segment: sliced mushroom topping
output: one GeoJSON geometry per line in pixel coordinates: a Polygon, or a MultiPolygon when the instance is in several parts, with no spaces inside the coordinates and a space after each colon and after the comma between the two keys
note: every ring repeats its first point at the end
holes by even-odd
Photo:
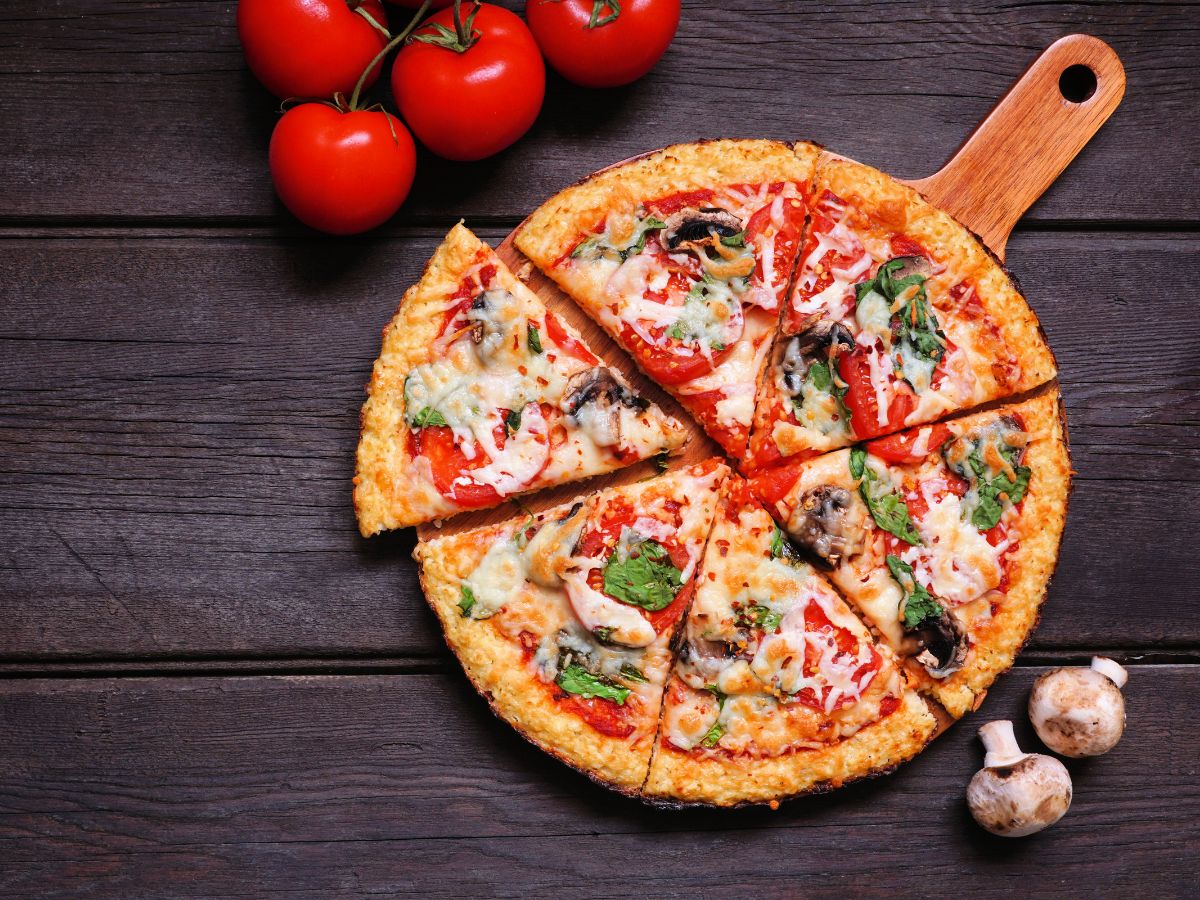
{"type": "Polygon", "coordinates": [[[489,290],[482,293],[475,298],[466,313],[470,326],[471,339],[477,346],[477,353],[485,363],[494,357],[499,349],[503,346],[512,324],[498,315],[504,307],[510,305],[514,298],[509,292],[501,290],[489,290]]]}
{"type": "Polygon", "coordinates": [[[615,446],[621,443],[623,430],[622,417],[632,411],[641,412],[649,406],[648,401],[634,393],[616,378],[610,370],[604,367],[595,367],[577,373],[568,379],[564,396],[560,406],[574,425],[586,431],[599,446],[615,446]]]}
{"type": "Polygon", "coordinates": [[[688,245],[708,246],[714,235],[718,237],[732,237],[742,230],[741,220],[734,214],[718,207],[686,207],[668,216],[665,222],[662,239],[667,249],[673,251],[688,245]]]}
{"type": "Polygon", "coordinates": [[[861,550],[866,532],[867,509],[854,493],[844,488],[832,485],[822,485],[803,494],[788,523],[788,530],[795,542],[813,553],[831,567],[837,567],[845,557],[853,555],[861,550]]]}
{"type": "Polygon", "coordinates": [[[803,330],[794,335],[786,342],[780,362],[784,384],[793,397],[799,396],[806,375],[813,364],[830,359],[843,349],[852,350],[855,346],[855,342],[849,330],[839,323],[825,318],[819,318],[803,330]]]}
{"type": "Polygon", "coordinates": [[[959,670],[964,663],[969,649],[966,634],[955,616],[943,606],[940,615],[927,618],[906,633],[906,642],[910,644],[911,652],[915,652],[915,658],[933,678],[944,678],[959,670]]]}
{"type": "Polygon", "coordinates": [[[912,275],[917,275],[925,279],[932,276],[932,267],[929,261],[923,256],[913,255],[893,258],[889,263],[902,262],[901,266],[891,272],[891,278],[896,281],[901,280],[912,275]]]}

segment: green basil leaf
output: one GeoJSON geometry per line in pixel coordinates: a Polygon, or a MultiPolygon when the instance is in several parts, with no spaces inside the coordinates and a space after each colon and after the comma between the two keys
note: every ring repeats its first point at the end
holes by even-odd
{"type": "Polygon", "coordinates": [[[442,413],[433,407],[426,406],[421,409],[412,420],[412,426],[415,428],[421,428],[433,426],[445,426],[448,424],[442,413]]]}
{"type": "Polygon", "coordinates": [[[896,556],[889,554],[885,560],[893,577],[901,587],[904,593],[904,606],[903,623],[906,629],[912,630],[928,619],[941,617],[943,606],[925,588],[916,581],[912,567],[896,556]]]}
{"type": "Polygon", "coordinates": [[[681,571],[672,564],[666,550],[654,540],[647,539],[630,548],[624,559],[620,558],[620,552],[614,552],[603,568],[603,585],[605,593],[620,601],[652,611],[658,611],[667,607],[675,598],[682,584],[681,571]]]}
{"type": "Polygon", "coordinates": [[[704,736],[701,741],[701,746],[708,748],[712,748],[718,743],[725,732],[725,729],[718,719],[712,726],[704,736]]]}
{"type": "Polygon", "coordinates": [[[543,354],[543,348],[540,339],[539,329],[532,323],[528,323],[527,328],[527,345],[530,351],[535,354],[543,354]]]}
{"type": "Polygon", "coordinates": [[[853,446],[850,453],[849,469],[852,476],[856,481],[863,479],[866,470],[867,451],[863,448],[859,446],[853,446]]]}
{"type": "Polygon", "coordinates": [[[978,498],[970,514],[969,519],[973,527],[981,532],[985,532],[996,526],[1003,514],[1004,508],[991,484],[979,484],[978,493],[978,498]]]}
{"type": "Polygon", "coordinates": [[[767,632],[774,632],[781,623],[783,615],[765,606],[756,605],[740,610],[735,622],[739,627],[752,628],[760,628],[767,632]]]}
{"type": "Polygon", "coordinates": [[[477,601],[471,588],[463,582],[460,586],[460,600],[457,604],[463,617],[468,617],[477,601]]]}
{"type": "Polygon", "coordinates": [[[871,514],[877,525],[884,530],[912,545],[919,545],[923,542],[911,519],[907,505],[900,497],[893,493],[885,493],[874,497],[864,496],[871,514]]]}
{"type": "Polygon", "coordinates": [[[620,668],[620,675],[627,680],[636,683],[648,683],[648,680],[644,673],[639,668],[628,663],[624,663],[620,668]]]}
{"type": "Polygon", "coordinates": [[[631,692],[629,688],[621,687],[605,677],[592,674],[576,662],[563,667],[556,681],[559,687],[568,693],[585,698],[598,698],[610,700],[618,704],[623,705],[631,692]]]}

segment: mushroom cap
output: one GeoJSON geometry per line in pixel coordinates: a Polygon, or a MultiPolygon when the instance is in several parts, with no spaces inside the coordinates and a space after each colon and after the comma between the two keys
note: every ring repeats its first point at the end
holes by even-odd
{"type": "Polygon", "coordinates": [[[1006,837],[1021,837],[1040,831],[1057,821],[1067,812],[1072,799],[1071,777],[1063,764],[1054,758],[1039,754],[1028,754],[1013,763],[979,770],[968,785],[966,797],[972,814],[978,824],[993,834],[1006,837]]]}
{"type": "Polygon", "coordinates": [[[1047,747],[1059,754],[1074,758],[1100,755],[1112,749],[1122,736],[1126,720],[1124,699],[1120,690],[1109,677],[1094,669],[1078,668],[1060,668],[1044,674],[1037,679],[1031,691],[1028,709],[1030,718],[1039,737],[1047,747]]]}

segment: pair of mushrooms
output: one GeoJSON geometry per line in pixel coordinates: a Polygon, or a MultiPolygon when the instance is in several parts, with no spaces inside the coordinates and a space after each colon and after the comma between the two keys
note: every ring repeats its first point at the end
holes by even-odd
{"type": "MultiPolygon", "coordinates": [[[[1035,833],[1058,821],[1066,812],[1072,800],[1072,782],[1066,767],[1054,757],[1022,752],[1016,741],[1011,720],[987,722],[979,731],[986,750],[984,768],[975,774],[967,788],[967,801],[974,819],[985,829],[1000,836],[1019,837],[1035,833]]],[[[1121,690],[1127,679],[1127,671],[1113,660],[1094,656],[1090,668],[1062,668],[1043,674],[1034,684],[1029,701],[1029,716],[1040,739],[1052,750],[1064,756],[1078,758],[1099,755],[1111,750],[1121,738],[1125,724],[1124,700],[1121,690]]]]}

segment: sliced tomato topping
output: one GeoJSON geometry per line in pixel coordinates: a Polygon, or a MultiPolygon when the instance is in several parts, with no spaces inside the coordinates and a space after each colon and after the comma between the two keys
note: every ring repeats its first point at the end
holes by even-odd
{"type": "Polygon", "coordinates": [[[923,246],[908,236],[903,234],[897,234],[892,236],[890,244],[893,257],[908,256],[918,256],[927,257],[923,246]]]}
{"type": "Polygon", "coordinates": [[[589,365],[596,365],[599,361],[578,338],[571,335],[555,315],[547,310],[545,321],[547,337],[566,354],[589,365]]]}
{"type": "Polygon", "coordinates": [[[647,342],[626,323],[622,323],[622,341],[631,354],[635,357],[649,376],[659,383],[668,386],[676,386],[695,379],[712,371],[731,354],[734,348],[733,343],[718,351],[713,351],[709,359],[696,346],[684,343],[675,339],[662,337],[667,328],[657,327],[649,332],[661,342],[652,344],[647,342]]]}
{"type": "Polygon", "coordinates": [[[867,451],[889,463],[904,464],[919,462],[938,450],[952,435],[948,426],[940,423],[920,428],[871,441],[867,445],[867,451]],[[927,427],[929,431],[925,453],[921,455],[914,455],[913,448],[919,436],[927,427]]]}
{"type": "MultiPolygon", "coordinates": [[[[491,485],[470,480],[470,472],[487,465],[492,461],[480,446],[476,445],[476,456],[472,459],[467,458],[449,426],[430,426],[409,433],[410,451],[414,457],[420,454],[429,460],[434,485],[441,494],[465,509],[480,508],[498,503],[503,496],[491,485]]],[[[493,430],[493,438],[499,450],[503,450],[507,442],[506,429],[503,422],[509,411],[500,409],[501,421],[493,430]]],[[[549,421],[553,421],[559,413],[547,404],[540,404],[541,413],[549,421]]],[[[553,429],[548,427],[547,432],[537,437],[538,443],[549,442],[553,429]]],[[[548,464],[551,454],[547,454],[541,470],[548,464]]]]}
{"type": "Polygon", "coordinates": [[[631,719],[635,718],[640,708],[635,695],[631,693],[623,705],[600,697],[585,698],[570,694],[561,694],[558,701],[561,707],[579,716],[598,732],[605,735],[618,738],[627,738],[635,731],[635,726],[631,719]]]}
{"type": "Polygon", "coordinates": [[[870,366],[867,356],[869,349],[859,346],[853,352],[840,354],[837,369],[842,380],[849,386],[843,401],[850,416],[850,426],[855,438],[862,440],[876,437],[901,426],[916,406],[915,397],[911,389],[904,382],[892,380],[889,386],[891,396],[883,425],[879,423],[879,404],[870,375],[870,366]]]}
{"type": "MultiPolygon", "coordinates": [[[[785,199],[782,205],[783,223],[776,228],[772,264],[774,275],[772,284],[765,284],[764,259],[757,257],[753,280],[775,292],[777,302],[781,299],[780,295],[790,282],[800,236],[806,213],[806,208],[802,198],[785,199]]],[[[772,199],[751,216],[746,225],[747,242],[774,227],[771,212],[776,196],[783,188],[783,183],[771,185],[772,199]]]]}
{"type": "Polygon", "coordinates": [[[767,506],[773,506],[788,496],[800,477],[802,466],[802,462],[794,462],[766,470],[757,474],[750,479],[750,486],[755,495],[767,506]]]}
{"type": "Polygon", "coordinates": [[[657,214],[660,218],[690,206],[697,206],[711,202],[715,192],[711,189],[699,189],[694,191],[682,192],[645,203],[648,210],[657,214]]]}
{"type": "Polygon", "coordinates": [[[490,263],[483,266],[473,275],[469,275],[461,281],[456,291],[450,298],[450,304],[443,313],[443,318],[439,332],[439,337],[453,326],[460,327],[465,324],[465,313],[477,295],[488,289],[497,272],[496,266],[490,263]]]}
{"type": "Polygon", "coordinates": [[[708,434],[731,456],[740,456],[746,445],[750,424],[736,423],[729,426],[719,424],[716,404],[725,399],[725,393],[720,389],[683,395],[679,398],[683,404],[701,423],[708,434]]]}
{"type": "MultiPolygon", "coordinates": [[[[860,640],[848,629],[839,627],[832,624],[818,603],[810,602],[805,609],[804,626],[807,633],[821,633],[833,638],[838,653],[857,657],[860,647],[860,640]]],[[[814,709],[824,711],[826,702],[832,690],[831,686],[824,686],[819,694],[809,686],[794,695],[799,702],[814,709]]],[[[805,651],[804,674],[809,677],[819,677],[822,652],[811,642],[807,642],[805,651]]],[[[853,677],[857,684],[868,674],[879,670],[883,661],[874,648],[868,646],[868,660],[857,668],[853,677]]],[[[838,709],[856,702],[856,697],[845,694],[835,702],[832,708],[838,709]]]]}
{"type": "Polygon", "coordinates": [[[889,694],[881,700],[879,710],[880,718],[884,718],[892,714],[895,710],[899,708],[901,702],[899,698],[891,694],[889,694]]]}

